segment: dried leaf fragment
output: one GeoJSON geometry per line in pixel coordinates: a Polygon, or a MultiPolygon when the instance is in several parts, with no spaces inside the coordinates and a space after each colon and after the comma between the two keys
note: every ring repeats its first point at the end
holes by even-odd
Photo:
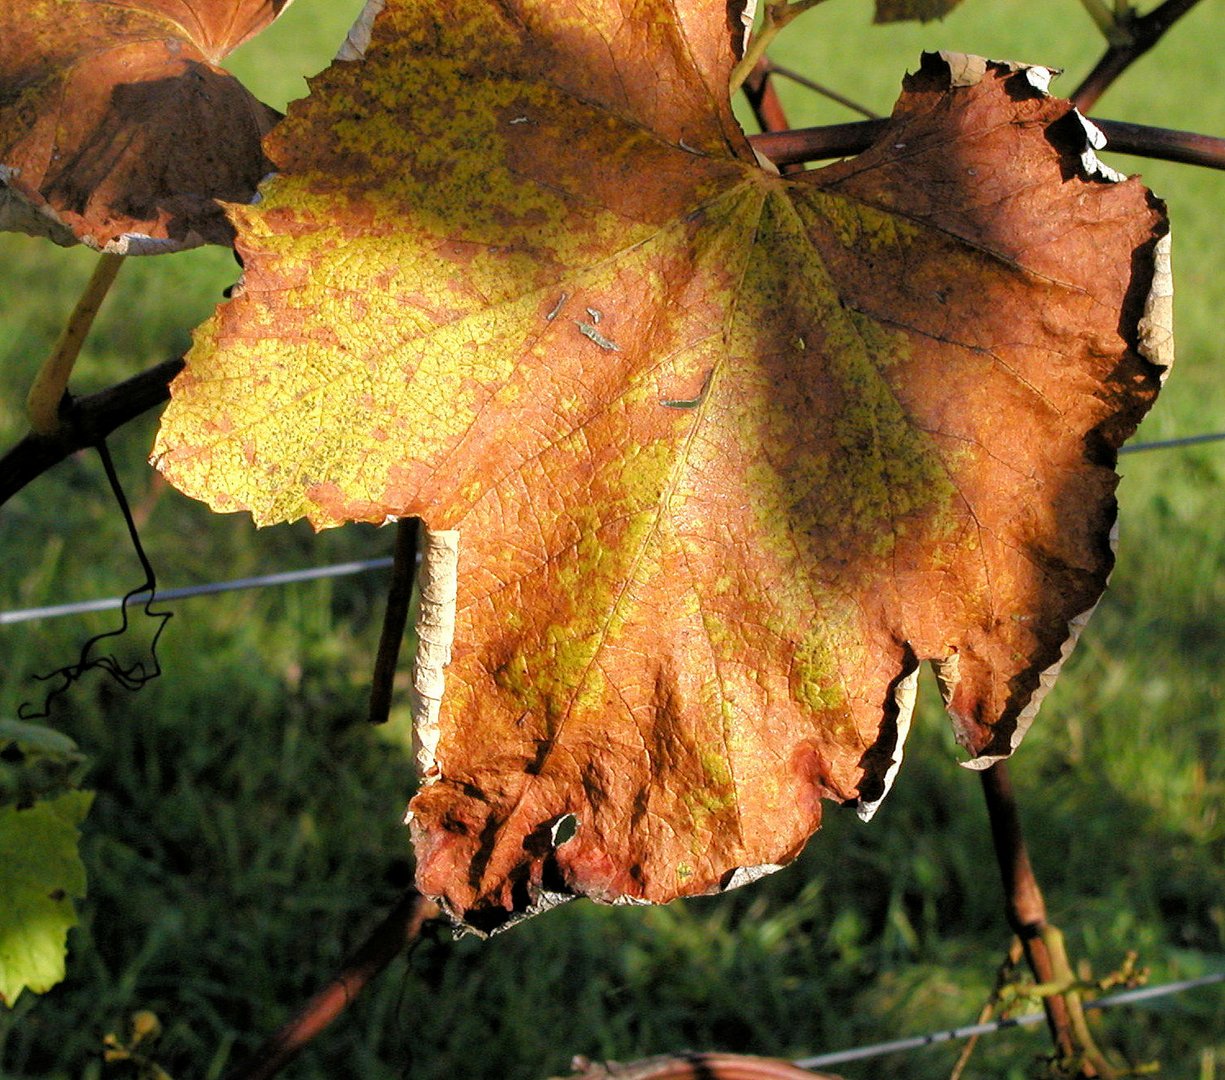
{"type": "Polygon", "coordinates": [[[965,86],[938,55],[924,58],[878,144],[851,162],[789,178],[759,169],[726,103],[730,25],[711,5],[612,3],[590,24],[540,0],[465,1],[444,21],[425,0],[388,0],[361,63],[334,66],[271,139],[280,174],[259,207],[234,211],[246,267],[244,292],[203,328],[164,420],[155,460],[176,485],[222,509],[249,509],[261,523],[307,515],[319,526],[411,514],[459,535],[455,632],[428,782],[411,804],[420,889],[483,932],[576,893],[613,903],[659,902],[740,884],[791,860],[818,825],[824,798],[871,811],[898,772],[919,663],[939,663],[959,743],[980,763],[1010,753],[1110,570],[1115,451],[1153,401],[1162,373],[1137,348],[1164,212],[1142,187],[1085,174],[1085,133],[1068,104],[1046,97],[1028,70],[988,64],[965,86]],[[594,309],[609,350],[576,327],[594,309]],[[457,118],[449,88],[463,85],[468,105],[457,118]]]}

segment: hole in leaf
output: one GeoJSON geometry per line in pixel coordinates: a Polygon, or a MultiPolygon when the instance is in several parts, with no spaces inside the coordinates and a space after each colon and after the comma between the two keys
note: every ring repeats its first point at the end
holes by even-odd
{"type": "Polygon", "coordinates": [[[550,836],[554,848],[559,847],[574,837],[578,830],[578,820],[575,814],[567,813],[559,818],[553,825],[550,836]]]}

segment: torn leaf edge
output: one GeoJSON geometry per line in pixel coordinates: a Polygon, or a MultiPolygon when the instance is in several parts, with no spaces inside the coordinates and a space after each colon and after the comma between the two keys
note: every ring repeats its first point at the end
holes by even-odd
{"type": "MultiPolygon", "coordinates": [[[[450,662],[455,629],[458,571],[459,530],[431,530],[423,527],[422,551],[418,577],[419,606],[415,625],[418,641],[410,690],[410,707],[413,724],[413,749],[422,788],[434,783],[442,777],[436,756],[440,734],[439,717],[442,698],[445,690],[445,670],[450,662]]],[[[403,817],[406,824],[411,821],[411,810],[403,817]]]]}
{"type": "Polygon", "coordinates": [[[373,22],[386,6],[386,0],[368,0],[358,15],[348,32],[335,57],[336,61],[359,61],[364,59],[371,42],[373,22]]]}
{"type": "Polygon", "coordinates": [[[897,711],[896,729],[897,733],[889,764],[882,780],[883,789],[878,797],[870,801],[861,801],[856,806],[857,816],[865,823],[871,820],[889,793],[901,767],[903,760],[905,743],[911,728],[917,696],[918,679],[922,664],[916,660],[910,670],[904,672],[895,687],[893,696],[897,711]]]}
{"type": "MultiPolygon", "coordinates": [[[[1169,230],[1156,241],[1153,249],[1152,278],[1142,317],[1137,324],[1139,354],[1160,369],[1159,380],[1163,384],[1174,361],[1173,330],[1173,283],[1171,271],[1171,234],[1169,230]]],[[[1010,757],[1022,741],[1101,599],[1071,619],[1058,659],[1040,673],[1038,686],[1018,715],[1007,753],[979,756],[960,763],[963,767],[978,771],[1010,757]]],[[[941,50],[935,54],[947,66],[951,87],[975,86],[992,66],[1011,72],[1023,72],[1031,86],[1045,96],[1051,96],[1049,88],[1052,79],[1062,73],[1057,69],[1011,61],[992,61],[970,54],[941,50]]],[[[1119,183],[1128,177],[1102,162],[1095,152],[1106,147],[1108,139],[1098,127],[1073,108],[1085,136],[1085,145],[1079,156],[1084,177],[1119,183]]],[[[931,661],[947,709],[958,681],[958,655],[954,653],[943,661],[931,661]]],[[[1112,557],[1117,551],[1118,521],[1112,523],[1109,540],[1112,557]]],[[[883,798],[859,808],[860,816],[867,820],[883,798]]],[[[900,719],[896,762],[900,765],[901,752],[900,719]]],[[[891,783],[895,771],[892,766],[886,782],[891,783]]]]}

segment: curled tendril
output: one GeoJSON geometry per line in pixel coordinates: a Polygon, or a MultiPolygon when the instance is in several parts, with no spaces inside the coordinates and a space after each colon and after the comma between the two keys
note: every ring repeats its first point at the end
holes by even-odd
{"type": "Polygon", "coordinates": [[[86,641],[76,662],[44,675],[32,676],[39,681],[60,680],[58,685],[48,692],[39,712],[28,702],[21,705],[17,714],[24,720],[46,718],[50,713],[51,705],[89,671],[102,670],[127,691],[138,691],[148,682],[162,674],[156,647],[166,624],[172,616],[171,612],[154,610],[152,606],[156,596],[156,575],[140,541],[137,529],[107,446],[103,440],[96,446],[112,491],[123,515],[135,552],[145,574],[145,580],[124,596],[121,605],[122,624],[117,628],[97,635],[86,641]],[[148,593],[142,607],[145,616],[159,621],[150,644],[150,656],[124,667],[113,655],[92,656],[99,642],[124,635],[129,627],[129,604],[134,598],[148,593]]]}

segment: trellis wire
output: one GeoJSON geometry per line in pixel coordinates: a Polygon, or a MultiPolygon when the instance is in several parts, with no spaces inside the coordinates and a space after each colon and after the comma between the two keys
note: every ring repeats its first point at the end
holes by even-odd
{"type": "Polygon", "coordinates": [[[1188,436],[1166,440],[1123,446],[1119,451],[1119,455],[1154,450],[1181,447],[1225,440],[1225,432],[1188,436]]]}
{"type": "MultiPolygon", "coordinates": [[[[159,591],[158,600],[166,601],[239,590],[297,583],[314,580],[346,576],[390,568],[393,562],[390,556],[252,577],[159,591]]],[[[121,596],[93,600],[0,612],[0,626],[15,624],[42,618],[52,618],[117,609],[123,604],[121,596]]],[[[1125,446],[1119,450],[1122,454],[1181,447],[1225,440],[1225,431],[1125,446]]]]}
{"type": "MultiPolygon", "coordinates": [[[[792,1062],[798,1068],[813,1069],[873,1058],[1012,1028],[1036,1025],[1045,1021],[1045,1012],[1037,1012],[1014,1017],[970,1025],[808,1057],[792,1062]]],[[[292,584],[354,575],[391,568],[392,557],[380,557],[159,591],[159,600],[185,599],[225,592],[292,584]]],[[[1098,1010],[1146,1001],[1225,981],[1225,971],[1196,978],[1116,993],[1086,1004],[1087,1008],[1098,1010]]],[[[47,618],[54,618],[116,609],[122,606],[124,597],[112,597],[93,600],[0,612],[0,626],[47,618]]],[[[1120,454],[1181,447],[1225,440],[1225,431],[1121,447],[1120,454]]]]}
{"type": "MultiPolygon", "coordinates": [[[[1035,1025],[1046,1021],[1045,1012],[1036,1012],[1015,1017],[939,1031],[877,1044],[823,1054],[794,1061],[794,1066],[805,1069],[813,1069],[883,1056],[892,1053],[995,1032],[1009,1028],[1035,1025]]],[[[1098,1010],[1145,1001],[1225,981],[1225,972],[1218,972],[1196,978],[1120,992],[1085,1004],[1086,1009],[1098,1010]]]]}
{"type": "MultiPolygon", "coordinates": [[[[390,568],[393,562],[391,556],[367,560],[355,561],[245,578],[158,591],[157,600],[166,601],[239,590],[281,585],[346,576],[390,568]]],[[[123,597],[106,598],[4,612],[0,612],[0,625],[9,625],[41,618],[53,618],[116,609],[122,605],[123,597]]]]}

